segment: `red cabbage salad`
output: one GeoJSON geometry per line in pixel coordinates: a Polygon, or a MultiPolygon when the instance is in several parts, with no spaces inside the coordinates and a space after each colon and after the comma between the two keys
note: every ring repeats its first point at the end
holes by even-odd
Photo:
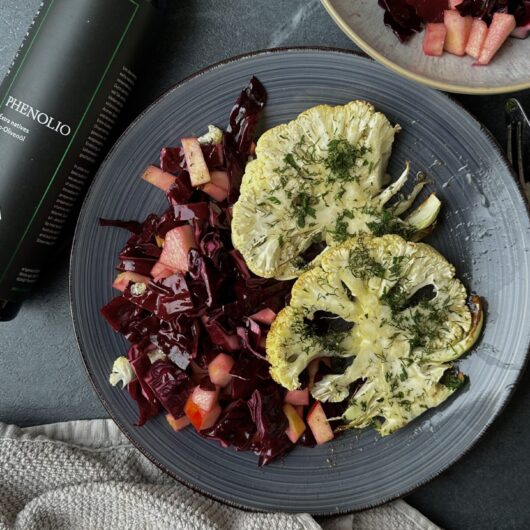
{"type": "Polygon", "coordinates": [[[238,98],[230,114],[225,131],[212,126],[202,138],[182,138],[179,146],[162,148],[159,167],[149,166],[143,175],[145,181],[159,188],[166,196],[168,206],[161,214],[151,213],[143,222],[100,219],[101,225],[127,229],[131,234],[119,257],[114,288],[122,292],[102,308],[101,312],[113,329],[123,335],[131,345],[126,355],[115,360],[110,379],[111,384],[123,383],[139,408],[138,427],[162,412],[174,431],[193,427],[200,436],[240,451],[252,451],[259,455],[259,466],[287,453],[297,444],[310,446],[333,439],[332,421],[326,419],[341,415],[343,404],[315,402],[307,387],[330,371],[329,359],[315,360],[302,375],[304,390],[288,391],[271,379],[265,351],[265,340],[274,317],[288,303],[292,282],[258,277],[250,271],[241,255],[232,245],[230,225],[233,205],[238,199],[240,185],[247,161],[252,158],[255,149],[254,134],[267,99],[266,90],[254,76],[238,98]]]}
{"type": "Polygon", "coordinates": [[[384,11],[384,22],[395,34],[402,43],[407,42],[414,34],[424,30],[423,51],[427,56],[440,56],[445,52],[460,56],[468,55],[476,59],[476,64],[483,65],[489,64],[498,51],[510,36],[522,39],[527,37],[530,30],[530,0],[379,0],[379,4],[384,11]]]}

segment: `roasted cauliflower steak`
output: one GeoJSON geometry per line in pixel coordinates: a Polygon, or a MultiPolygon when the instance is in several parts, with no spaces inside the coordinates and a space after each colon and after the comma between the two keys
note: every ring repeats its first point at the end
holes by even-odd
{"type": "Polygon", "coordinates": [[[267,337],[267,354],[273,379],[289,390],[300,388],[299,376],[314,358],[335,357],[333,364],[341,366],[340,372],[326,375],[312,387],[311,393],[317,400],[336,402],[349,401],[342,417],[344,428],[363,428],[373,424],[382,435],[387,435],[406,424],[429,408],[437,406],[449,397],[463,380],[463,375],[455,371],[452,362],[472,347],[481,332],[483,317],[479,296],[468,297],[465,287],[455,276],[455,269],[443,256],[427,244],[410,242],[396,235],[386,235],[381,237],[367,236],[351,239],[331,249],[322,257],[320,265],[302,274],[294,284],[290,304],[278,314],[267,337]]]}
{"type": "Polygon", "coordinates": [[[304,254],[314,243],[324,243],[328,248],[337,245],[354,235],[369,233],[379,236],[389,233],[396,233],[408,239],[419,239],[435,221],[440,209],[440,201],[431,194],[417,210],[402,218],[424,186],[426,181],[418,181],[408,197],[401,196],[391,207],[386,204],[406,185],[409,174],[408,162],[400,178],[388,185],[386,171],[395,135],[400,128],[391,124],[384,114],[375,111],[372,104],[362,101],[353,101],[343,106],[321,105],[308,109],[291,122],[277,126],[265,132],[257,142],[255,158],[247,164],[241,187],[241,194],[233,209],[232,232],[233,244],[242,254],[251,270],[259,276],[281,279],[295,278],[316,263],[304,258],[304,254]]]}

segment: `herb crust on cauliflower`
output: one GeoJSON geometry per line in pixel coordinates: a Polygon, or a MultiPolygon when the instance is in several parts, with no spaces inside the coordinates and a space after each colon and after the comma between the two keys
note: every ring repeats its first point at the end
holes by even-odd
{"type": "Polygon", "coordinates": [[[332,247],[355,235],[369,233],[379,236],[389,233],[399,234],[408,239],[420,239],[434,223],[440,210],[440,201],[432,193],[419,208],[406,217],[402,217],[424,187],[425,180],[418,181],[410,194],[388,207],[388,202],[402,190],[409,176],[409,163],[398,179],[390,184],[386,171],[395,134],[400,128],[391,124],[384,114],[375,111],[372,104],[362,101],[354,101],[342,106],[321,105],[308,109],[292,121],[266,131],[257,142],[255,159],[247,164],[241,187],[241,196],[233,208],[232,237],[234,245],[242,254],[251,270],[259,276],[281,279],[295,278],[316,263],[304,254],[315,244],[332,247]]]}

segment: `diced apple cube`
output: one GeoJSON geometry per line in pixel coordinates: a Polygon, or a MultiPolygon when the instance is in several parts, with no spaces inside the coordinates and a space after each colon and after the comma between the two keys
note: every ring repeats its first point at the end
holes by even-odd
{"type": "Polygon", "coordinates": [[[304,417],[304,411],[305,407],[301,405],[295,405],[294,407],[298,414],[303,420],[304,417]]]}
{"type": "Polygon", "coordinates": [[[183,225],[168,231],[165,237],[163,249],[159,259],[160,262],[174,271],[184,272],[188,272],[188,254],[190,249],[197,247],[192,225],[183,225]]]}
{"type": "Polygon", "coordinates": [[[175,272],[173,269],[164,264],[159,261],[158,260],[152,268],[150,273],[153,278],[157,281],[168,277],[174,274],[175,272]]]}
{"type": "Polygon", "coordinates": [[[230,182],[228,174],[226,171],[211,171],[210,173],[211,183],[221,188],[227,192],[230,190],[230,182]]]}
{"type": "Polygon", "coordinates": [[[178,432],[187,426],[191,423],[189,419],[186,415],[182,416],[181,418],[175,419],[173,415],[169,414],[166,415],[166,420],[173,430],[178,432]]]}
{"type": "Polygon", "coordinates": [[[171,185],[175,183],[175,177],[171,174],[166,172],[155,166],[151,165],[147,167],[142,176],[143,179],[153,185],[165,192],[168,192],[171,186],[171,185]]]}
{"type": "Polygon", "coordinates": [[[214,390],[206,390],[197,385],[191,395],[191,399],[198,407],[207,412],[211,410],[218,402],[219,389],[217,388],[214,390]]]}
{"type": "Polygon", "coordinates": [[[148,277],[131,271],[122,272],[118,274],[112,286],[119,291],[124,292],[130,282],[137,283],[143,283],[147,284],[150,280],[148,277]]]}
{"type": "Polygon", "coordinates": [[[276,313],[271,309],[269,308],[265,308],[250,316],[251,319],[263,324],[270,326],[276,317],[276,313]]]}
{"type": "Polygon", "coordinates": [[[483,65],[488,65],[497,52],[516,27],[516,22],[514,16],[510,14],[502,13],[499,12],[494,14],[481,50],[478,60],[478,64],[483,65]]]}
{"type": "Polygon", "coordinates": [[[224,353],[219,353],[210,363],[208,366],[208,372],[211,382],[224,388],[232,380],[232,376],[230,372],[235,363],[234,359],[230,356],[224,353]]]}
{"type": "Polygon", "coordinates": [[[224,189],[217,185],[210,182],[201,187],[202,191],[206,193],[211,197],[220,203],[228,197],[228,190],[224,189]]]}
{"type": "Polygon", "coordinates": [[[186,161],[188,171],[190,175],[191,184],[195,187],[203,185],[211,181],[210,174],[199,142],[197,138],[183,138],[181,140],[182,146],[186,161]]]}
{"type": "Polygon", "coordinates": [[[184,408],[185,413],[196,430],[201,430],[206,429],[214,425],[220,415],[222,410],[219,404],[216,404],[210,411],[206,411],[193,402],[190,395],[187,401],[184,408]]]}
{"type": "Polygon", "coordinates": [[[308,388],[301,390],[296,390],[288,391],[284,399],[285,403],[293,405],[300,405],[304,406],[309,405],[309,392],[308,388]]]}
{"type": "Polygon", "coordinates": [[[465,54],[466,47],[473,22],[473,18],[469,16],[462,17],[457,10],[444,10],[444,23],[447,31],[445,40],[444,49],[450,53],[461,56],[465,54]]]}
{"type": "Polygon", "coordinates": [[[289,423],[287,428],[286,433],[291,442],[296,443],[300,437],[306,430],[306,426],[303,420],[296,410],[291,404],[285,403],[283,406],[283,410],[286,417],[289,423]]]}
{"type": "Polygon", "coordinates": [[[220,404],[216,404],[213,408],[204,415],[202,419],[202,424],[198,430],[208,429],[214,425],[217,421],[222,411],[220,404]]]}
{"type": "Polygon", "coordinates": [[[307,415],[307,422],[318,445],[324,444],[334,438],[333,431],[329,423],[321,404],[317,401],[312,406],[307,415]]]}
{"type": "Polygon", "coordinates": [[[423,43],[423,50],[425,55],[432,56],[441,56],[443,53],[447,29],[443,23],[429,23],[426,25],[423,43]]]}
{"type": "Polygon", "coordinates": [[[488,32],[488,28],[487,24],[482,20],[476,17],[473,21],[468,41],[466,47],[466,54],[478,60],[479,55],[488,32]]]}

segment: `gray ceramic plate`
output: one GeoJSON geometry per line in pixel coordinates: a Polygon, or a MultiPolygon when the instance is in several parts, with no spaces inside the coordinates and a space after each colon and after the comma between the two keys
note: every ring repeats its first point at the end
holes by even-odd
{"type": "Polygon", "coordinates": [[[329,50],[295,49],[259,53],[227,61],[201,72],[173,89],[147,110],[121,138],[101,168],[84,205],[76,233],[71,266],[72,311],[78,340],[88,372],[102,401],[119,426],[143,453],[178,480],[227,503],[253,509],[325,514],[367,508],[404,494],[443,471],[474,444],[505,404],[524,365],[530,340],[530,221],[521,194],[506,163],[491,137],[472,117],[445,96],[396,76],[376,63],[350,53],[329,50]],[[126,342],[109,328],[98,311],[114,294],[111,286],[117,254],[128,235],[121,230],[98,228],[98,218],[143,219],[148,213],[163,211],[165,199],[158,191],[138,179],[145,164],[156,163],[160,147],[177,142],[180,137],[203,133],[208,123],[224,125],[235,98],[252,74],[262,80],[270,96],[265,115],[265,128],[289,120],[308,107],[321,103],[340,104],[359,97],[368,100],[404,128],[394,147],[390,170],[393,175],[400,173],[405,160],[411,159],[414,171],[427,170],[444,205],[441,223],[431,241],[456,267],[463,281],[487,299],[488,313],[484,336],[460,366],[470,377],[470,384],[442,407],[429,412],[395,434],[381,440],[371,429],[361,433],[351,432],[320,448],[298,448],[283,460],[259,469],[254,454],[238,453],[201,439],[190,430],[173,434],[162,416],[141,428],[133,426],[138,414],[127,393],[111,387],[106,381],[113,359],[127,350],[126,342]]]}

